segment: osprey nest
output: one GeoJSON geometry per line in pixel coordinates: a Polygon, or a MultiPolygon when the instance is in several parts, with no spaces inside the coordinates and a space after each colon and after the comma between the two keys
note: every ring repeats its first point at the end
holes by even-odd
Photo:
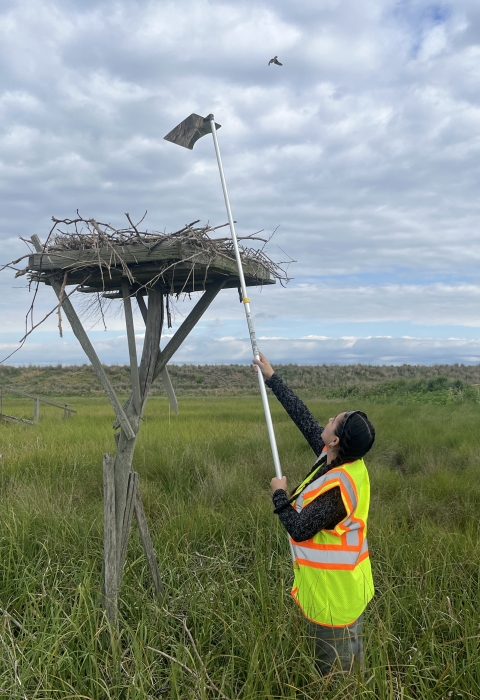
{"type": "MultiPolygon", "coordinates": [[[[44,244],[36,237],[20,239],[36,250],[1,267],[15,270],[17,277],[25,275],[36,291],[26,315],[26,333],[21,342],[52,313],[57,310],[61,334],[61,302],[38,323],[34,324],[32,314],[39,284],[51,285],[53,279],[61,284],[61,299],[77,292],[94,295],[87,307],[91,311],[95,306],[103,318],[103,307],[107,300],[122,299],[122,280],[127,279],[132,296],[146,295],[149,289],[160,289],[166,297],[167,313],[170,327],[169,297],[204,291],[213,283],[223,282],[222,288],[239,288],[240,284],[232,240],[228,237],[211,237],[219,230],[229,224],[213,227],[208,224],[199,227],[197,220],[172,233],[141,230],[141,221],[135,225],[127,212],[128,227],[116,229],[112,225],[81,217],[73,219],[58,219],[52,216],[53,224],[44,244]],[[16,265],[27,258],[29,263],[22,270],[16,265]]],[[[265,246],[271,238],[258,237],[259,232],[238,239],[252,243],[255,247],[249,247],[243,242],[239,246],[246,286],[263,286],[278,281],[284,286],[289,280],[287,270],[290,262],[273,262],[265,252],[265,246]]]]}
{"type": "MultiPolygon", "coordinates": [[[[145,293],[150,287],[162,288],[165,294],[179,295],[204,290],[208,284],[220,277],[227,277],[225,287],[238,287],[239,282],[233,246],[230,237],[211,238],[212,234],[227,224],[215,227],[209,225],[197,226],[198,220],[173,233],[166,233],[142,231],[131,220],[128,214],[129,227],[117,230],[109,224],[103,224],[93,219],[53,219],[54,224],[41,251],[26,256],[9,264],[10,268],[28,256],[28,263],[25,269],[17,270],[16,277],[27,274],[30,282],[43,282],[48,285],[52,277],[62,282],[63,288],[74,284],[81,293],[97,292],[110,299],[118,297],[122,278],[127,278],[134,294],[145,293]]],[[[268,240],[253,234],[240,240],[259,241],[263,244],[255,248],[239,245],[245,278],[248,286],[288,282],[286,263],[274,263],[263,250],[268,240]]]]}

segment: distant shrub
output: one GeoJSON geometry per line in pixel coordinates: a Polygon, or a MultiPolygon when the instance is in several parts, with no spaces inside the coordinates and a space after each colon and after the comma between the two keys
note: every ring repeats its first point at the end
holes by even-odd
{"type": "MultiPolygon", "coordinates": [[[[305,366],[289,364],[274,367],[278,374],[283,377],[290,387],[301,394],[305,399],[366,399],[377,402],[393,401],[399,403],[430,403],[443,404],[479,401],[479,391],[475,385],[480,385],[480,366],[448,365],[422,366],[319,365],[305,366]]],[[[103,390],[91,365],[84,364],[76,366],[36,366],[20,367],[0,366],[0,383],[47,396],[103,395],[103,390]]],[[[169,372],[177,395],[249,395],[258,393],[257,379],[251,365],[169,365],[169,372]]],[[[111,365],[104,368],[115,389],[121,394],[127,394],[132,390],[129,366],[111,365]]],[[[164,394],[164,388],[160,381],[155,381],[151,394],[164,394]]]]}

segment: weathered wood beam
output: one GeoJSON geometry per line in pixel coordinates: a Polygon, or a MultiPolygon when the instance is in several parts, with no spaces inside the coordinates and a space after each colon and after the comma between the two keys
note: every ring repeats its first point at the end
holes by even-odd
{"type": "Polygon", "coordinates": [[[165,366],[160,374],[170,405],[175,414],[178,415],[179,411],[177,398],[174,389],[167,367],[165,366]]]}
{"type": "MultiPolygon", "coordinates": [[[[175,266],[175,274],[182,269],[187,275],[192,274],[192,268],[195,268],[195,276],[202,276],[202,270],[216,270],[225,274],[237,276],[237,267],[235,259],[222,255],[212,256],[199,248],[179,241],[170,241],[157,246],[151,250],[139,245],[106,247],[98,249],[80,250],[71,250],[51,252],[39,251],[35,254],[29,256],[28,269],[44,273],[59,270],[67,270],[73,274],[81,268],[90,267],[98,267],[99,263],[104,263],[111,273],[122,274],[122,263],[133,267],[138,265],[142,267],[147,264],[151,265],[156,262],[171,264],[175,266]]],[[[243,264],[245,276],[251,276],[267,282],[270,278],[270,271],[258,260],[245,260],[243,264]]],[[[164,264],[157,268],[159,273],[164,264]]]]}
{"type": "Polygon", "coordinates": [[[15,417],[5,414],[1,413],[3,414],[0,414],[0,419],[7,422],[24,423],[32,425],[34,425],[34,422],[26,419],[23,419],[15,417]]]}
{"type": "MultiPolygon", "coordinates": [[[[117,541],[121,544],[122,538],[124,517],[126,508],[129,476],[131,472],[133,459],[140,422],[140,416],[137,415],[132,401],[127,412],[135,432],[135,437],[129,440],[122,428],[121,430],[117,445],[117,452],[115,460],[115,486],[116,502],[115,506],[116,514],[116,521],[117,541]]],[[[121,578],[119,578],[118,583],[119,589],[121,584],[121,578]]]]}
{"type": "Polygon", "coordinates": [[[149,293],[149,307],[147,317],[147,326],[139,373],[141,392],[140,410],[136,412],[132,398],[126,405],[125,410],[135,430],[135,439],[128,440],[122,428],[118,441],[115,468],[115,483],[117,503],[116,508],[116,516],[117,538],[121,541],[123,529],[124,517],[128,503],[128,484],[130,477],[137,435],[153,377],[159,345],[162,323],[161,313],[163,308],[161,291],[152,289],[149,293]]]}
{"type": "Polygon", "coordinates": [[[104,605],[109,622],[113,626],[117,626],[118,612],[117,541],[116,534],[115,507],[114,464],[114,459],[112,454],[104,454],[103,459],[104,514],[104,605]]]}
{"type": "Polygon", "coordinates": [[[49,405],[68,410],[73,413],[77,413],[77,411],[66,407],[72,406],[74,404],[60,404],[43,398],[39,396],[33,395],[7,386],[0,387],[0,391],[5,391],[6,394],[10,393],[21,396],[26,398],[30,398],[49,405]]]}
{"type": "MultiPolygon", "coordinates": [[[[170,405],[174,412],[178,415],[178,402],[175,393],[168,371],[166,366],[161,373],[162,381],[168,397],[170,405]]],[[[142,295],[137,295],[136,299],[146,326],[147,324],[147,307],[142,295]]],[[[162,322],[163,320],[163,315],[164,311],[163,304],[163,293],[161,296],[162,322]]],[[[159,346],[157,356],[161,351],[159,346]]],[[[150,301],[149,303],[149,309],[150,307],[150,301]]],[[[155,363],[157,358],[155,357],[155,363]]]]}
{"type": "MultiPolygon", "coordinates": [[[[128,266],[137,283],[148,286],[154,278],[158,278],[157,283],[163,287],[164,293],[181,294],[187,294],[206,291],[209,285],[220,277],[228,278],[224,289],[234,288],[239,286],[238,274],[231,270],[204,265],[195,265],[195,274],[192,274],[192,266],[175,263],[175,267],[163,272],[158,265],[150,265],[146,264],[128,266]]],[[[102,276],[99,268],[90,267],[68,271],[68,285],[82,284],[88,271],[89,276],[88,283],[85,290],[80,287],[79,291],[90,293],[109,293],[109,298],[120,299],[121,295],[117,296],[120,287],[121,277],[125,274],[122,268],[114,268],[102,276]]],[[[275,280],[265,276],[264,272],[260,271],[256,273],[247,269],[245,273],[245,284],[249,287],[256,287],[263,285],[275,284],[275,280]]],[[[43,273],[41,278],[47,285],[49,282],[49,273],[43,273]]]]}
{"type": "MultiPolygon", "coordinates": [[[[129,439],[133,439],[135,434],[127,417],[91,343],[83,327],[69,298],[65,295],[62,300],[62,307],[65,312],[71,327],[79,342],[94,368],[107,395],[113,407],[119,423],[129,439]]],[[[61,289],[61,285],[57,280],[51,279],[51,285],[60,301],[61,289]]],[[[37,235],[32,235],[31,240],[37,251],[41,252],[43,249],[40,240],[37,235]]]]}
{"type": "Polygon", "coordinates": [[[154,378],[157,378],[171,358],[181,345],[191,331],[195,326],[218,294],[224,286],[228,278],[225,278],[211,284],[202,295],[195,306],[159,355],[157,361],[155,369],[154,378]]]}
{"type": "Polygon", "coordinates": [[[33,270],[51,271],[52,270],[72,268],[89,265],[97,266],[100,260],[109,266],[121,265],[121,261],[128,264],[133,264],[143,262],[152,262],[157,260],[184,259],[184,251],[181,241],[173,241],[157,246],[152,252],[137,244],[128,246],[106,247],[98,249],[80,250],[70,250],[50,252],[39,255],[41,251],[29,257],[29,267],[33,270]]]}
{"type": "Polygon", "coordinates": [[[119,550],[117,576],[119,582],[122,579],[126,556],[134,509],[135,501],[135,496],[137,488],[139,476],[137,472],[130,472],[128,482],[126,504],[124,514],[122,534],[119,550]]]}
{"type": "Polygon", "coordinates": [[[153,580],[157,597],[161,598],[164,593],[164,589],[157,561],[155,552],[148,528],[147,522],[140,494],[138,486],[137,487],[135,497],[135,514],[140,536],[151,575],[153,580]]]}
{"type": "Polygon", "coordinates": [[[135,334],[130,294],[130,286],[127,279],[122,278],[122,291],[124,306],[128,345],[133,395],[134,406],[137,414],[140,414],[141,406],[140,383],[136,346],[135,334]]]}
{"type": "Polygon", "coordinates": [[[163,325],[164,315],[163,294],[161,290],[157,289],[153,289],[148,291],[148,310],[142,295],[137,296],[137,302],[141,311],[145,325],[145,335],[141,361],[140,364],[140,384],[142,401],[146,400],[150,388],[153,381],[155,367],[160,348],[159,344],[163,325]]]}

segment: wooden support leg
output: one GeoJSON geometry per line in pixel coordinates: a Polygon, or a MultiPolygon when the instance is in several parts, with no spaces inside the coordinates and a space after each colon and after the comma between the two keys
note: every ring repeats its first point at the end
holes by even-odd
{"type": "Polygon", "coordinates": [[[142,297],[138,297],[139,306],[143,316],[145,325],[145,336],[143,349],[139,372],[143,404],[148,396],[148,392],[154,379],[154,374],[157,358],[160,351],[160,339],[163,326],[164,315],[163,292],[160,290],[154,289],[148,291],[148,310],[142,297]]]}
{"type": "Polygon", "coordinates": [[[129,537],[134,512],[136,519],[142,544],[154,585],[157,597],[162,598],[164,590],[163,585],[145,514],[138,486],[139,482],[139,476],[137,472],[130,472],[129,479],[127,497],[127,505],[126,505],[119,566],[117,573],[119,581],[121,579],[126,558],[129,537]]]}
{"type": "MultiPolygon", "coordinates": [[[[168,397],[171,407],[178,416],[178,403],[166,365],[161,373],[162,381],[168,397]]],[[[145,324],[147,327],[147,307],[143,298],[140,294],[137,298],[137,302],[141,312],[145,324]]],[[[162,312],[162,321],[163,319],[163,302],[161,306],[162,312]]],[[[160,347],[157,353],[161,352],[160,347]]],[[[149,307],[151,305],[149,301],[149,307]]]]}
{"type": "MultiPolygon", "coordinates": [[[[129,489],[134,451],[139,428],[142,403],[140,392],[140,385],[132,311],[131,309],[130,288],[127,280],[122,280],[122,292],[124,303],[132,382],[132,391],[133,401],[127,411],[129,422],[134,431],[135,437],[130,441],[122,429],[118,445],[115,472],[116,512],[117,537],[121,545],[118,552],[118,568],[119,584],[121,583],[124,561],[122,554],[124,539],[124,533],[128,507],[129,489]]],[[[131,516],[128,527],[130,528],[131,516]]]]}
{"type": "MultiPolygon", "coordinates": [[[[132,395],[125,405],[125,412],[136,436],[129,440],[122,427],[118,441],[117,456],[115,466],[116,519],[118,540],[122,541],[124,517],[127,500],[127,486],[132,464],[137,434],[151,383],[162,371],[167,363],[223,287],[227,279],[211,285],[203,295],[163,351],[159,352],[163,307],[161,291],[155,290],[149,291],[149,300],[144,347],[139,372],[142,399],[140,415],[136,412],[132,395]]],[[[137,521],[141,530],[142,541],[157,592],[161,590],[161,583],[154,552],[148,532],[145,515],[140,501],[138,507],[135,511],[138,516],[137,521]]],[[[119,577],[118,586],[120,587],[121,581],[119,577]]],[[[119,569],[119,576],[123,573],[119,569]]]]}
{"type": "Polygon", "coordinates": [[[226,283],[228,278],[211,284],[203,294],[195,306],[176,332],[164,349],[158,356],[154,373],[154,380],[158,377],[168,362],[197,323],[220,291],[226,283]]]}
{"type": "MultiPolygon", "coordinates": [[[[115,412],[117,421],[122,427],[128,439],[132,439],[136,436],[133,430],[99,359],[84,329],[68,296],[63,296],[62,301],[62,305],[71,327],[79,342],[94,368],[115,412]]],[[[43,249],[41,242],[37,235],[32,235],[31,240],[36,250],[41,253],[43,249]]],[[[61,294],[61,285],[59,281],[52,278],[51,285],[59,299],[61,294]]]]}
{"type": "MultiPolygon", "coordinates": [[[[117,624],[118,592],[120,587],[133,511],[136,515],[142,542],[157,594],[161,595],[163,589],[156,559],[137,485],[139,475],[132,473],[133,457],[141,419],[150,387],[155,378],[163,371],[168,362],[225,284],[228,278],[210,285],[162,352],[158,351],[163,319],[163,296],[160,290],[150,290],[144,347],[139,368],[137,363],[135,339],[128,281],[122,281],[122,295],[124,300],[132,379],[132,396],[123,409],[116,394],[69,298],[62,293],[62,286],[59,280],[51,277],[51,285],[61,303],[73,331],[95,370],[115,412],[116,417],[115,426],[121,428],[117,441],[117,453],[114,465],[112,455],[104,455],[105,531],[105,551],[104,558],[105,580],[105,606],[110,624],[117,624]]],[[[43,248],[37,235],[33,235],[31,240],[36,250],[41,253],[43,248]]]]}
{"type": "Polygon", "coordinates": [[[135,495],[137,490],[138,480],[138,473],[130,471],[128,483],[126,506],[124,514],[123,528],[118,565],[118,580],[121,581],[126,557],[128,542],[132,521],[135,503],[135,495]]]}
{"type": "Polygon", "coordinates": [[[130,362],[132,385],[132,392],[134,405],[136,413],[140,414],[141,407],[140,384],[138,364],[137,359],[135,333],[134,328],[130,294],[130,286],[127,279],[122,279],[122,292],[124,304],[125,315],[128,343],[130,362]]]}
{"type": "MultiPolygon", "coordinates": [[[[123,430],[121,430],[118,442],[115,463],[115,471],[116,521],[117,539],[120,544],[123,538],[124,520],[127,504],[128,485],[132,468],[133,459],[139,425],[139,420],[138,416],[130,416],[130,423],[135,426],[136,434],[133,440],[127,439],[123,430]]],[[[121,574],[123,570],[123,565],[120,569],[120,548],[117,554],[118,558],[117,563],[119,574],[118,584],[120,589],[121,581],[121,574]]]]}
{"type": "MultiPolygon", "coordinates": [[[[163,351],[159,352],[157,358],[153,375],[153,381],[160,375],[167,364],[176,351],[197,323],[229,279],[225,278],[226,279],[210,284],[195,306],[166,346],[163,351]]],[[[132,402],[131,396],[124,405],[125,411],[129,414],[129,409],[132,402]]],[[[117,419],[113,427],[119,427],[120,423],[117,419]]]]}
{"type": "MultiPolygon", "coordinates": [[[[163,308],[161,291],[152,289],[149,293],[149,306],[147,316],[147,323],[141,362],[138,372],[141,393],[140,398],[140,412],[137,413],[134,402],[130,401],[126,406],[126,410],[129,420],[137,436],[141,419],[150,387],[153,380],[154,369],[158,353],[163,318],[162,313],[163,308]]],[[[124,523],[127,507],[128,482],[132,466],[136,439],[128,440],[122,428],[118,442],[117,456],[115,464],[116,509],[117,537],[123,539],[124,523]]],[[[134,372],[133,365],[136,360],[136,351],[130,355],[132,371],[132,377],[134,372]]],[[[130,324],[130,333],[133,334],[133,321],[127,320],[127,331],[130,324]]],[[[119,561],[119,578],[123,571],[123,562],[119,561]]]]}
{"type": "MultiPolygon", "coordinates": [[[[141,539],[157,595],[161,595],[163,590],[159,570],[150,536],[146,519],[138,489],[138,474],[131,471],[128,475],[128,483],[122,528],[122,545],[118,570],[119,582],[122,577],[133,511],[135,512],[141,539]]],[[[138,425],[146,403],[148,392],[153,381],[154,371],[158,354],[161,331],[163,323],[163,295],[161,290],[149,290],[149,303],[146,312],[146,329],[141,362],[138,372],[140,391],[140,415],[136,419],[138,425]]],[[[122,430],[119,438],[116,468],[116,479],[117,489],[123,488],[127,467],[130,472],[133,458],[134,442],[125,441],[122,430]]],[[[126,408],[128,415],[136,410],[134,399],[126,408]]],[[[133,376],[133,364],[136,360],[136,350],[134,356],[131,351],[130,356],[133,376]]],[[[133,385],[132,397],[135,391],[135,379],[133,385]]],[[[129,322],[133,328],[133,321],[127,321],[127,330],[129,322]]],[[[124,301],[127,292],[123,287],[124,301]]],[[[117,508],[117,519],[121,513],[117,508]]]]}
{"type": "Polygon", "coordinates": [[[150,535],[146,518],[139,490],[137,487],[135,497],[135,514],[140,536],[149,568],[154,584],[157,597],[162,598],[164,594],[164,589],[155,553],[150,535]]]}
{"type": "Polygon", "coordinates": [[[114,459],[112,454],[104,454],[103,461],[104,508],[104,604],[108,620],[112,626],[116,626],[118,619],[118,594],[117,571],[117,547],[115,513],[114,459]]]}

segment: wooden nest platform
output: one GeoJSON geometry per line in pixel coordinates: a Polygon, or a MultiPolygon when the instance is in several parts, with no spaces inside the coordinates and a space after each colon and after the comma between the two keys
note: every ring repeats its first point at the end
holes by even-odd
{"type": "MultiPolygon", "coordinates": [[[[137,224],[124,229],[115,229],[107,224],[101,224],[92,219],[55,220],[55,224],[42,250],[29,256],[27,267],[16,274],[28,274],[31,280],[51,285],[52,278],[59,280],[63,287],[75,284],[81,293],[100,293],[107,299],[121,298],[122,279],[127,279],[133,294],[146,294],[149,289],[156,288],[167,294],[181,295],[205,290],[214,282],[224,281],[223,288],[239,287],[239,278],[231,238],[214,238],[210,235],[222,227],[196,226],[196,221],[171,234],[140,231],[137,224]]],[[[275,284],[276,280],[288,281],[283,269],[267,257],[262,247],[253,249],[242,244],[240,248],[243,268],[247,287],[275,284]]],[[[250,241],[267,241],[253,235],[246,238],[250,241]]]]}

